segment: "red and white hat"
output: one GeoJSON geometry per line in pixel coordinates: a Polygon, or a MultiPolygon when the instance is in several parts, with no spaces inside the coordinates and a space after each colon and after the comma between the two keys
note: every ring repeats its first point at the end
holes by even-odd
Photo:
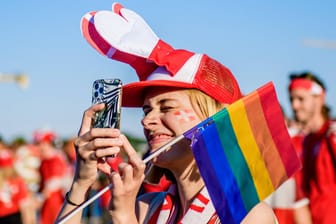
{"type": "Polygon", "coordinates": [[[143,92],[147,87],[160,86],[198,89],[212,97],[220,102],[229,104],[235,101],[241,97],[240,89],[235,78],[229,69],[217,61],[204,54],[198,54],[185,50],[179,49],[175,49],[157,37],[156,35],[142,18],[134,12],[125,8],[118,3],[114,3],[112,7],[112,11],[101,11],[91,12],[84,15],[81,21],[81,28],[84,38],[100,53],[109,58],[129,64],[135,69],[140,81],[124,85],[123,88],[123,96],[122,105],[128,107],[137,107],[142,106],[144,96],[143,92]]]}

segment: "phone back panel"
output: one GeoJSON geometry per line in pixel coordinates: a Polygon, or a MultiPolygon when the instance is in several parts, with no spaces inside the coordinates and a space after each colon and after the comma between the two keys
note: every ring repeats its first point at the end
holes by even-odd
{"type": "Polygon", "coordinates": [[[120,128],[121,101],[122,83],[120,79],[101,79],[94,81],[92,91],[92,104],[105,103],[106,105],[105,109],[96,114],[95,123],[94,121],[93,127],[98,128],[120,128]]]}

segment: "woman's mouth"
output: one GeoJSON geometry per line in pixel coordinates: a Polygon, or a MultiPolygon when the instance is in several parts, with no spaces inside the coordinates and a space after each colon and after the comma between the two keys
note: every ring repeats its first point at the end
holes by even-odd
{"type": "Polygon", "coordinates": [[[148,144],[149,144],[152,150],[155,149],[159,148],[160,147],[168,142],[172,139],[172,136],[165,134],[153,134],[155,135],[151,135],[149,138],[148,144]]]}

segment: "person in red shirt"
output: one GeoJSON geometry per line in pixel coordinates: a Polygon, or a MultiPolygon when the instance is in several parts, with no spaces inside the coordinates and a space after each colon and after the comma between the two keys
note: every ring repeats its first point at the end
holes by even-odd
{"type": "Polygon", "coordinates": [[[309,206],[313,223],[324,224],[331,223],[335,223],[336,219],[336,154],[336,136],[335,127],[336,123],[332,121],[329,115],[330,111],[328,106],[325,103],[326,87],[316,75],[305,71],[304,73],[291,75],[289,89],[290,99],[294,117],[301,127],[301,133],[293,138],[293,142],[301,156],[303,166],[302,171],[296,176],[297,190],[297,199],[307,198],[309,201],[309,206]]]}
{"type": "Polygon", "coordinates": [[[34,134],[34,141],[37,147],[39,148],[41,157],[41,163],[39,171],[41,176],[40,189],[39,191],[42,205],[41,210],[40,218],[41,224],[45,224],[54,223],[56,219],[58,213],[63,203],[64,199],[64,189],[67,187],[70,180],[70,175],[72,175],[70,166],[67,162],[65,156],[61,150],[57,150],[54,146],[53,143],[56,137],[55,133],[48,131],[36,131],[34,134]]]}
{"type": "Polygon", "coordinates": [[[0,151],[0,223],[12,224],[29,223],[24,218],[25,213],[28,203],[26,203],[28,200],[28,190],[23,179],[17,175],[13,167],[14,165],[14,158],[11,152],[7,149],[2,148],[0,151]]]}

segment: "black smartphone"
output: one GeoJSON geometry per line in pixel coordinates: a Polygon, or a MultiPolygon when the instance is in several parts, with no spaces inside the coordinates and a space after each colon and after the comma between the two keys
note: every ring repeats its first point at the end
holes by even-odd
{"type": "Polygon", "coordinates": [[[96,113],[93,124],[93,128],[115,128],[120,129],[121,104],[122,92],[122,81],[119,79],[98,79],[93,82],[92,91],[92,104],[105,103],[105,107],[101,112],[96,113]]]}

